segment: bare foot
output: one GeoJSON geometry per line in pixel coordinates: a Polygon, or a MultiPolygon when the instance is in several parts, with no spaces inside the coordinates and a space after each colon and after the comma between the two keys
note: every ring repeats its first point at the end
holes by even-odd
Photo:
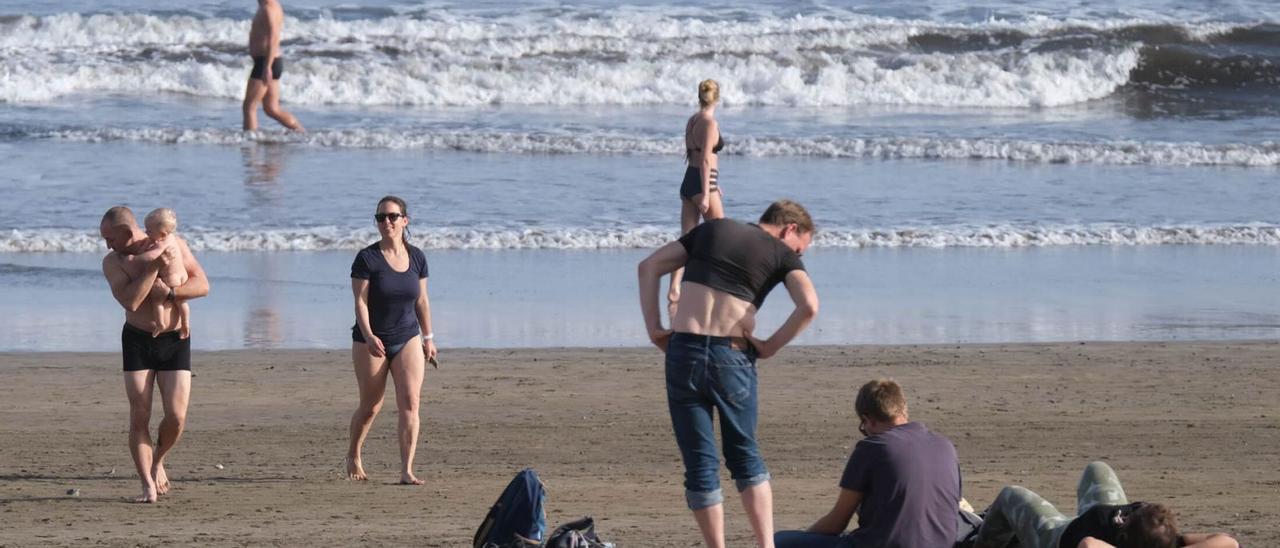
{"type": "Polygon", "coordinates": [[[184,323],[179,330],[180,339],[190,339],[190,328],[189,324],[184,323]]]}
{"type": "Polygon", "coordinates": [[[157,501],[158,497],[156,490],[154,486],[148,486],[143,489],[142,494],[132,500],[136,503],[154,503],[157,501]]]}
{"type": "Polygon", "coordinates": [[[424,485],[425,481],[418,478],[411,473],[407,472],[403,472],[399,484],[404,485],[424,485]]]}
{"type": "Polygon", "coordinates": [[[345,464],[347,479],[359,481],[367,481],[368,477],[363,469],[360,457],[347,457],[345,460],[345,464]]]}
{"type": "Polygon", "coordinates": [[[171,486],[165,470],[164,465],[158,461],[153,464],[153,477],[155,481],[155,489],[158,495],[168,494],[171,486]]]}

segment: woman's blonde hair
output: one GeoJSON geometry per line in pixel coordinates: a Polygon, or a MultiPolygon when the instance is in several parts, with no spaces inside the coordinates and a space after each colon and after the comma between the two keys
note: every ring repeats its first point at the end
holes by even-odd
{"type": "Polygon", "coordinates": [[[699,83],[698,88],[698,96],[700,105],[704,107],[709,106],[718,102],[720,97],[720,86],[715,80],[707,79],[699,83]]]}

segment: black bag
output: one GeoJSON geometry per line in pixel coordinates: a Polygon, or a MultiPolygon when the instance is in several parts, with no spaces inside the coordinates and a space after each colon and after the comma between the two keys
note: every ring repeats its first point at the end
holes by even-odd
{"type": "Polygon", "coordinates": [[[587,516],[565,524],[556,528],[548,538],[545,548],[603,548],[613,546],[600,540],[594,531],[594,522],[593,517],[587,516]]]}
{"type": "Polygon", "coordinates": [[[482,522],[473,539],[473,548],[482,548],[537,547],[542,545],[545,528],[545,514],[544,510],[545,490],[537,474],[531,469],[526,468],[517,474],[504,490],[482,522]]]}

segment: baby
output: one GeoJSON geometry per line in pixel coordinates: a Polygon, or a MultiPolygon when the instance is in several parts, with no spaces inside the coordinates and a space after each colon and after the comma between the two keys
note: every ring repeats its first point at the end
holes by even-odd
{"type": "MultiPolygon", "coordinates": [[[[178,245],[178,238],[175,234],[177,226],[176,214],[169,208],[159,208],[150,212],[145,218],[144,223],[147,236],[154,246],[146,255],[158,254],[178,245]]],[[[171,288],[178,287],[187,282],[188,276],[179,247],[174,254],[177,258],[170,262],[159,271],[157,278],[171,288]]],[[[180,333],[180,338],[185,339],[190,337],[190,309],[186,300],[176,302],[179,314],[177,327],[180,333]]],[[[153,303],[157,320],[153,326],[153,337],[161,334],[164,302],[153,303]]]]}

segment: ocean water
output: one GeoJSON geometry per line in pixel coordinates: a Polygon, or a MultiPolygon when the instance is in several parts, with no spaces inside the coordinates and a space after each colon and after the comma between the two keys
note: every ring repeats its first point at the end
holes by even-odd
{"type": "MultiPolygon", "coordinates": [[[[384,193],[402,195],[411,205],[413,240],[429,252],[438,333],[453,346],[576,346],[644,344],[635,297],[634,263],[677,234],[684,120],[695,109],[695,83],[709,76],[723,84],[721,180],[730,217],[751,219],[776,197],[806,203],[821,227],[807,262],[823,299],[823,313],[801,344],[1280,338],[1280,6],[1261,1],[991,2],[525,2],[285,1],[283,102],[311,131],[288,134],[263,117],[263,131],[240,132],[239,107],[249,63],[243,47],[254,2],[0,1],[0,327],[0,350],[111,350],[121,318],[101,278],[97,221],[108,206],[171,207],[213,281],[213,296],[194,302],[199,348],[344,347],[351,317],[347,272],[353,251],[375,240],[372,206],[384,193]]],[[[765,322],[779,323],[789,308],[780,290],[763,309],[765,322]]]]}

